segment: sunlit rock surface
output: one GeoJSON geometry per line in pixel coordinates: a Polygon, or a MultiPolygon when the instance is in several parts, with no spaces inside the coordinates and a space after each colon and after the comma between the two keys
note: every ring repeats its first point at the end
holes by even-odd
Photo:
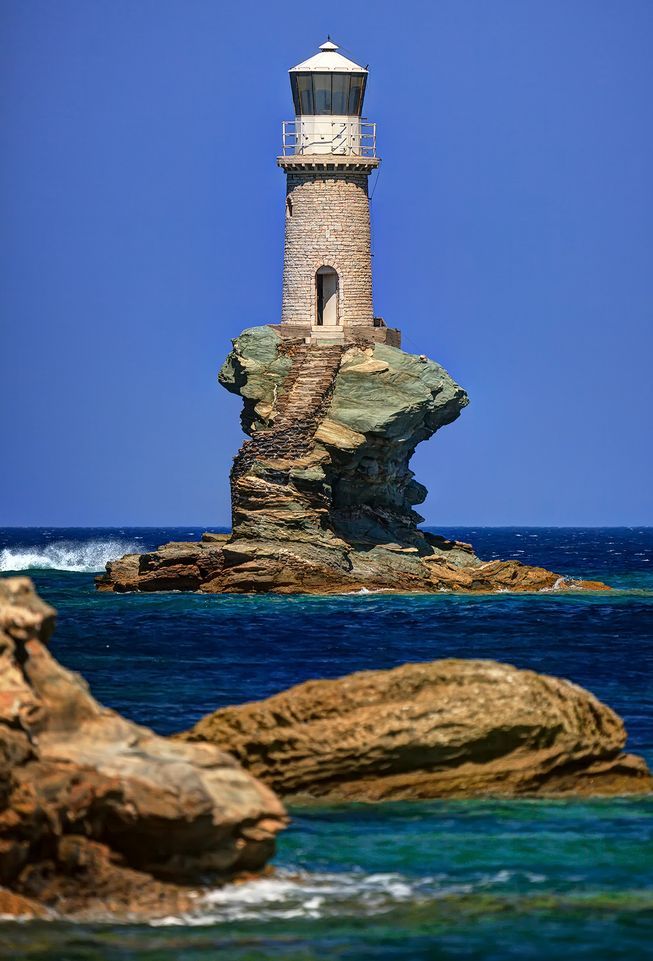
{"type": "Polygon", "coordinates": [[[451,659],[419,664],[407,664],[391,670],[364,671],[333,680],[309,681],[262,701],[221,709],[199,721],[183,738],[209,741],[232,753],[249,770],[283,796],[306,796],[328,800],[379,800],[481,796],[542,796],[631,794],[653,791],[653,781],[643,759],[623,752],[627,737],[621,718],[589,692],[565,680],[490,661],[451,659]]]}

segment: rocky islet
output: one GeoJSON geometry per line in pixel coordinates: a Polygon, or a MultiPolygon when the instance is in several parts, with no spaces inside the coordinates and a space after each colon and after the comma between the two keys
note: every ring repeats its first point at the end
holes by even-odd
{"type": "Polygon", "coordinates": [[[573,579],[513,560],[481,561],[470,546],[420,530],[421,517],[415,509],[426,497],[426,488],[415,479],[409,463],[417,445],[457,418],[469,401],[465,392],[437,363],[384,343],[312,344],[283,337],[272,325],[247,329],[237,339],[218,376],[223,387],[243,398],[242,425],[248,437],[235,459],[231,475],[232,529],[231,535],[205,535],[201,542],[173,543],[142,555],[133,554],[109,563],[97,582],[100,590],[119,591],[197,590],[209,593],[340,593],[368,590],[415,592],[462,591],[472,592],[606,589],[604,584],[573,579]]]}

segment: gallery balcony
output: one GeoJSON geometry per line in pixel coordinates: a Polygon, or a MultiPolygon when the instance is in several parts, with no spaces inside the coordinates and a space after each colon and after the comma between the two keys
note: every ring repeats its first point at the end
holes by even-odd
{"type": "Polygon", "coordinates": [[[369,170],[377,167],[380,161],[376,154],[376,124],[359,118],[337,118],[321,116],[304,117],[282,123],[282,155],[278,158],[279,165],[286,169],[304,169],[312,167],[351,168],[369,170]]]}

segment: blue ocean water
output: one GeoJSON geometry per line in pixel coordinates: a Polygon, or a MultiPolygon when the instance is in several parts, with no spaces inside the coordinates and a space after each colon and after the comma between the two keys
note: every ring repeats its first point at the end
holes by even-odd
{"type": "MultiPolygon", "coordinates": [[[[444,657],[487,657],[569,678],[593,691],[625,718],[631,748],[653,762],[653,529],[451,529],[438,532],[473,543],[482,558],[515,557],[569,574],[601,579],[616,587],[611,594],[563,595],[424,596],[368,594],[329,598],[97,594],[92,577],[111,556],[199,536],[201,529],[17,529],[0,531],[0,572],[30,573],[42,595],[59,609],[52,650],[62,663],[84,673],[98,699],[162,733],[180,730],[216,707],[261,698],[307,678],[337,676],[355,670],[444,657]]],[[[280,838],[275,877],[215,892],[200,918],[170,920],[165,926],[4,924],[0,929],[0,956],[36,959],[223,959],[237,961],[271,958],[291,961],[394,959],[615,958],[653,958],[653,798],[586,801],[468,801],[294,808],[292,827],[280,838]]]]}

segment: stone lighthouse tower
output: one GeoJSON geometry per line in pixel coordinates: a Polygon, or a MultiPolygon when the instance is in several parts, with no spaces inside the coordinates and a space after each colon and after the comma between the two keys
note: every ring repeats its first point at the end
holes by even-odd
{"type": "Polygon", "coordinates": [[[376,154],[376,125],[362,118],[362,113],[368,70],[339,53],[337,45],[329,40],[321,45],[317,54],[289,70],[296,119],[283,122],[283,149],[277,163],[286,173],[287,186],[281,334],[313,343],[386,342],[399,347],[399,332],[386,328],[381,318],[375,318],[373,308],[368,178],[381,162],[376,154]]]}

